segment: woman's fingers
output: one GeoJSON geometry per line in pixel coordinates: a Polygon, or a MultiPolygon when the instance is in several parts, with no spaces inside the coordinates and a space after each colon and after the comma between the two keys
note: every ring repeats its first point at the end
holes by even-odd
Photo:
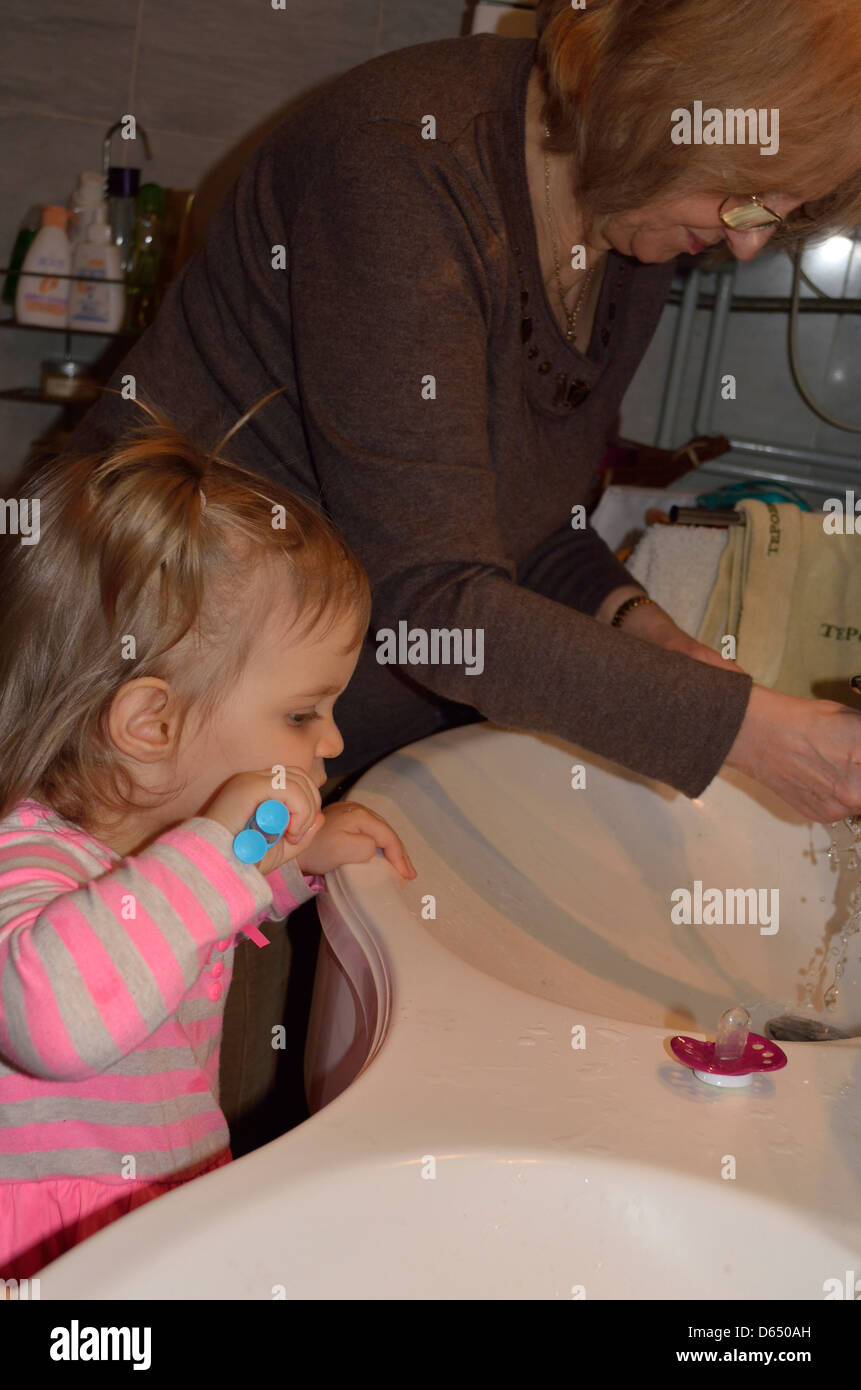
{"type": "Polygon", "coordinates": [[[794,810],[814,821],[829,823],[861,812],[861,717],[846,707],[829,701],[800,699],[754,685],[743,725],[727,761],[778,793],[794,810]]]}

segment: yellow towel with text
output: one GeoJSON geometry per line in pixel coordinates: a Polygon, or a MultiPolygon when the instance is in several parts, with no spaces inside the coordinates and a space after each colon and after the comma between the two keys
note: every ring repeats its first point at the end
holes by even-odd
{"type": "Polygon", "coordinates": [[[732,527],[697,638],[717,650],[724,650],[724,638],[734,636],[736,660],[758,683],[791,695],[837,700],[857,708],[857,699],[848,692],[848,678],[861,672],[861,535],[833,533],[834,518],[821,512],[805,513],[792,503],[769,503],[747,498],[736,507],[746,516],[746,525],[732,527]]]}

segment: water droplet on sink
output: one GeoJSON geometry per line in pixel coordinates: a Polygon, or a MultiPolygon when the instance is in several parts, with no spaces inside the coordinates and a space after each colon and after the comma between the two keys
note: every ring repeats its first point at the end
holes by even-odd
{"type": "Polygon", "coordinates": [[[596,1035],[604,1040],[616,1043],[624,1041],[628,1041],[629,1035],[621,1030],[605,1026],[599,1026],[594,1029],[596,1035]]]}

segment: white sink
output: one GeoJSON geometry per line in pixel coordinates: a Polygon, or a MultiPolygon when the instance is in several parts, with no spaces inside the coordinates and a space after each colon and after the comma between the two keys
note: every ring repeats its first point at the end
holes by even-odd
{"type": "MultiPolygon", "coordinates": [[[[821,1299],[826,1283],[861,1267],[861,1041],[784,1044],[788,1066],[740,1091],[714,1091],[677,1063],[667,1048],[672,1032],[711,1034],[723,1008],[745,1002],[757,1022],[798,1007],[804,980],[821,990],[816,954],[837,914],[827,829],[798,821],[740,778],[721,777],[694,803],[556,742],[478,724],[449,731],[394,754],[366,775],[349,795],[381,812],[402,834],[420,876],[404,882],[381,856],[331,875],[319,903],[324,932],[305,1068],[312,1118],[272,1144],[133,1213],[42,1273],[43,1298],[576,1298],[821,1299]],[[758,926],[674,926],[669,894],[697,880],[706,886],[780,889],[780,931],[761,935],[758,926]],[[571,790],[570,767],[586,762],[587,788],[571,790]],[[572,1048],[572,1028],[585,1027],[586,1049],[572,1048]]],[[[824,1016],[849,1032],[860,1018],[856,948],[844,975],[840,1010],[824,1016]]]]}
{"type": "Polygon", "coordinates": [[[428,740],[396,753],[372,771],[350,795],[402,824],[409,840],[421,845],[422,869],[441,905],[436,920],[424,923],[436,940],[466,961],[507,984],[561,1004],[578,1003],[615,1020],[709,1032],[725,1008],[743,1002],[753,1014],[756,1029],[777,1013],[801,1009],[803,984],[812,983],[817,1015],[847,1032],[861,1032],[861,936],[847,966],[835,1011],[824,1011],[822,993],[831,976],[819,969],[829,936],[842,921],[851,875],[839,875],[828,859],[829,828],[799,819],[783,803],[740,775],[724,774],[695,802],[589,755],[584,789],[571,789],[569,768],[583,758],[563,742],[471,726],[445,739],[428,740]],[[699,882],[706,888],[779,888],[778,932],[757,925],[685,926],[671,922],[672,892],[699,882]]]}
{"type": "Polygon", "coordinates": [[[488,1153],[440,1154],[434,1179],[423,1178],[420,1159],[385,1153],[347,1171],[304,1172],[299,1178],[285,1169],[265,1182],[248,1167],[244,1191],[231,1194],[231,1222],[224,1218],[225,1199],[213,1190],[181,1211],[174,1198],[162,1199],[145,1210],[171,1220],[148,1234],[145,1219],[127,1217],[109,1238],[99,1235],[87,1244],[114,1268],[99,1274],[81,1251],[56,1263],[42,1278],[42,1297],[254,1299],[563,1299],[687,1298],[759,1299],[778,1287],[781,1297],[814,1298],[829,1275],[843,1280],[848,1251],[838,1234],[813,1238],[808,1219],[775,1203],[732,1194],[732,1229],[702,1226],[709,1206],[728,1199],[715,1185],[612,1159],[523,1151],[505,1160],[488,1153]],[[280,1208],[273,1227],[273,1202],[280,1208]]]}

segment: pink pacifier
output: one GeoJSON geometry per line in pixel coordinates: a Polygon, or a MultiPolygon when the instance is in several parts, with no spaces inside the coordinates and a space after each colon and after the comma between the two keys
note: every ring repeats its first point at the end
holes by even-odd
{"type": "Polygon", "coordinates": [[[701,1041],[682,1035],[676,1035],[670,1041],[671,1048],[677,1060],[691,1069],[700,1080],[710,1085],[722,1087],[741,1087],[751,1084],[754,1073],[775,1071],[784,1068],[788,1059],[782,1049],[771,1040],[750,1031],[751,1017],[743,1006],[735,1006],[722,1014],[718,1022],[716,1038],[713,1043],[701,1041]]]}

